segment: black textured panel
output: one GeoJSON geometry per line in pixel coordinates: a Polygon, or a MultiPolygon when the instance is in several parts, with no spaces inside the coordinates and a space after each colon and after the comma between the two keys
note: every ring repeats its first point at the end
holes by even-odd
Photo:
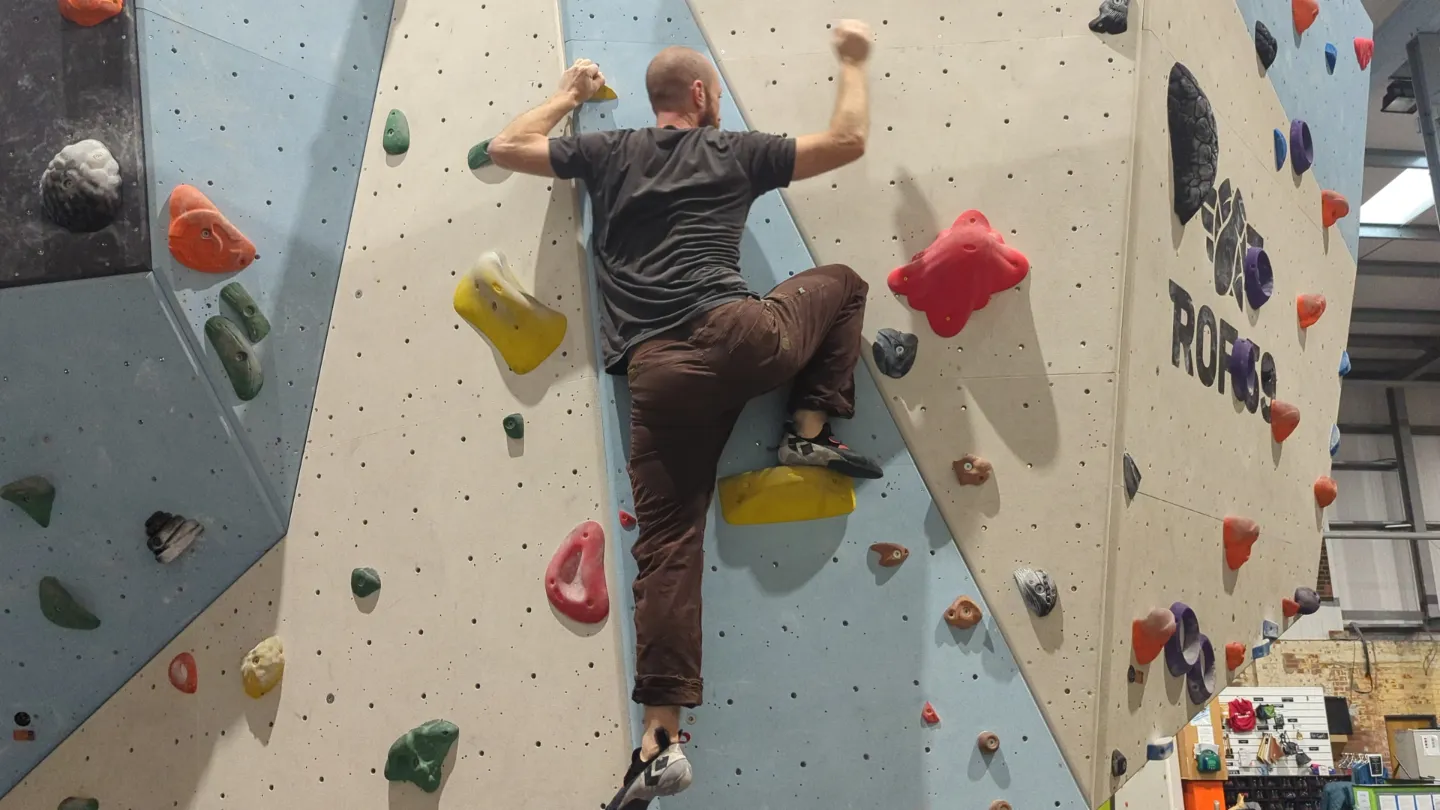
{"type": "Polygon", "coordinates": [[[5,124],[0,136],[0,288],[145,271],[151,261],[134,3],[118,16],[88,29],[62,19],[55,0],[9,0],[0,22],[0,110],[5,110],[5,124]],[[66,146],[87,138],[105,143],[120,166],[122,199],[114,221],[94,233],[73,233],[55,224],[43,213],[40,180],[49,162],[66,146]]]}
{"type": "Polygon", "coordinates": [[[1212,193],[1217,173],[1218,151],[1218,133],[1211,105],[1194,76],[1184,65],[1176,62],[1169,76],[1168,115],[1174,178],[1174,208],[1182,224],[1187,223],[1197,213],[1208,196],[1212,193]]]}
{"type": "Polygon", "coordinates": [[[1097,17],[1089,23],[1089,29],[1097,33],[1118,34],[1127,32],[1130,0],[1102,0],[1097,17]]]}
{"type": "Polygon", "coordinates": [[[1263,22],[1257,21],[1255,31],[1255,47],[1263,68],[1269,69],[1277,57],[1278,53],[1278,42],[1263,22]]]}

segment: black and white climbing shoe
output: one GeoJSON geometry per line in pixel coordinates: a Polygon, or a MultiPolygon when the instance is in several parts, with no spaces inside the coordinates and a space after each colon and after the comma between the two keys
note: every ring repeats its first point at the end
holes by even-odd
{"type": "Polygon", "coordinates": [[[878,479],[884,476],[878,463],[850,449],[834,437],[828,422],[817,437],[808,440],[797,435],[792,425],[787,425],[786,432],[778,451],[779,463],[786,466],[815,466],[824,467],[853,478],[878,479]]]}
{"type": "Polygon", "coordinates": [[[624,784],[607,806],[605,810],[644,810],[654,798],[678,794],[690,786],[693,778],[692,768],[679,743],[671,743],[667,732],[663,729],[657,729],[657,741],[661,747],[660,753],[653,759],[647,762],[641,760],[638,747],[632,754],[632,762],[626,774],[624,784]]]}

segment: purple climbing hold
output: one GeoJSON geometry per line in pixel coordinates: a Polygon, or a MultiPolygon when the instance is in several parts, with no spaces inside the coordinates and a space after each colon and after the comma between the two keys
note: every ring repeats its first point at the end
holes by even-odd
{"type": "Polygon", "coordinates": [[[1203,706],[1215,693],[1216,681],[1216,660],[1214,648],[1210,640],[1202,634],[1199,638],[1199,657],[1186,676],[1186,684],[1189,697],[1192,703],[1203,706]]]}
{"type": "Polygon", "coordinates": [[[1249,339],[1241,338],[1235,341],[1229,361],[1229,368],[1234,396],[1239,400],[1248,400],[1253,390],[1257,377],[1256,370],[1260,355],[1258,347],[1249,339]]]}
{"type": "Polygon", "coordinates": [[[1305,587],[1298,587],[1295,591],[1293,599],[1298,604],[1298,613],[1301,615],[1310,615],[1318,612],[1320,605],[1320,599],[1317,593],[1312,589],[1305,587]]]}
{"type": "Polygon", "coordinates": [[[1291,162],[1296,175],[1304,174],[1313,165],[1314,155],[1314,146],[1310,130],[1305,120],[1297,119],[1292,122],[1290,132],[1290,142],[1291,162]]]}
{"type": "Polygon", "coordinates": [[[1167,668],[1171,674],[1178,677],[1189,673],[1201,656],[1201,635],[1197,616],[1189,606],[1180,602],[1174,602],[1170,608],[1176,619],[1177,629],[1165,646],[1165,653],[1167,668]]]}
{"type": "Polygon", "coordinates": [[[1274,143],[1276,167],[1277,172],[1283,168],[1286,161],[1288,151],[1287,140],[1284,132],[1277,127],[1274,131],[1274,143]]]}
{"type": "Polygon", "coordinates": [[[1269,300],[1273,293],[1273,270],[1267,253],[1261,248],[1251,246],[1246,249],[1244,268],[1244,289],[1246,297],[1252,309],[1258,310],[1269,300]]]}

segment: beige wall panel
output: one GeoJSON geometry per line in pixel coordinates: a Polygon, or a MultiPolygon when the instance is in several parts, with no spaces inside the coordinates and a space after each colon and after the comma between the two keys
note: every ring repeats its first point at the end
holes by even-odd
{"type": "Polygon", "coordinates": [[[3,810],[50,808],[67,795],[96,795],[105,807],[293,807],[410,808],[475,806],[594,806],[607,797],[629,748],[625,694],[615,618],[593,629],[570,625],[553,612],[543,591],[542,575],[557,545],[576,524],[594,518],[616,531],[607,503],[588,320],[572,197],[542,181],[465,168],[467,149],[546,96],[561,67],[554,5],[398,2],[342,273],[289,535],[0,803],[3,810]],[[506,251],[521,279],[571,321],[566,343],[526,378],[503,371],[487,342],[454,314],[450,298],[459,276],[481,251],[506,251]],[[388,747],[404,730],[442,716],[462,729],[441,794],[427,795],[410,785],[388,786],[381,774],[388,747]],[[277,632],[286,643],[287,673],[281,688],[258,702],[242,694],[239,660],[259,640],[277,632]],[[386,114],[394,106],[410,118],[413,144],[407,156],[387,158],[378,145],[386,114]],[[187,649],[198,658],[200,690],[191,697],[174,692],[164,675],[171,656],[187,649]],[[350,570],[375,566],[384,580],[375,606],[361,609],[348,590],[350,570]],[[527,418],[524,444],[506,439],[500,420],[515,411],[527,418]]]}

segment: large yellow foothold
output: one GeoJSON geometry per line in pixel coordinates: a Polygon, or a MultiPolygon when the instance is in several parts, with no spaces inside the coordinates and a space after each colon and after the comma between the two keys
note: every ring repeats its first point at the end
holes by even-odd
{"type": "Polygon", "coordinates": [[[283,676],[285,664],[283,645],[279,636],[273,636],[262,641],[246,656],[241,669],[245,693],[253,698],[259,699],[272,690],[280,683],[283,676]]]}
{"type": "Polygon", "coordinates": [[[610,101],[617,100],[618,96],[616,92],[607,85],[602,85],[590,99],[591,102],[610,101]]]}
{"type": "Polygon", "coordinates": [[[824,468],[780,466],[753,471],[721,479],[718,483],[722,514],[728,523],[736,525],[754,525],[820,519],[848,514],[855,510],[855,497],[852,478],[824,468]]]}
{"type": "Polygon", "coordinates": [[[485,335],[515,374],[526,374],[540,365],[563,341],[568,326],[565,316],[545,306],[521,288],[502,253],[491,251],[482,255],[475,266],[461,279],[454,293],[454,308],[463,319],[485,335]]]}

